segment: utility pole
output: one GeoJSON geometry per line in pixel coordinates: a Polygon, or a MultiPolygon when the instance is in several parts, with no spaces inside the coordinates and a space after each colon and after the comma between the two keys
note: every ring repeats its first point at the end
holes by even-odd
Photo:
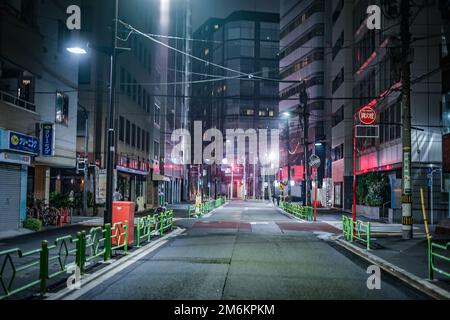
{"type": "Polygon", "coordinates": [[[411,76],[409,56],[411,43],[410,24],[410,0],[401,0],[401,30],[402,52],[402,109],[403,117],[402,121],[403,127],[403,141],[402,160],[403,164],[402,169],[402,233],[403,239],[413,239],[412,204],[412,194],[411,171],[411,115],[410,102],[411,76]]]}
{"type": "Polygon", "coordinates": [[[107,142],[108,142],[107,155],[107,179],[106,202],[106,209],[104,219],[104,224],[112,223],[112,214],[114,174],[115,144],[115,93],[116,71],[117,45],[118,23],[119,0],[115,0],[114,12],[113,29],[112,34],[113,38],[111,55],[110,60],[110,76],[109,105],[108,112],[109,120],[109,124],[107,142]]]}
{"type": "Polygon", "coordinates": [[[286,122],[287,137],[286,150],[287,154],[286,155],[287,162],[288,178],[288,186],[287,184],[288,192],[288,201],[291,201],[291,194],[292,196],[291,187],[291,168],[289,156],[290,154],[289,148],[290,150],[290,134],[289,129],[290,131],[289,122],[289,117],[286,122]]]}
{"type": "Polygon", "coordinates": [[[88,121],[89,117],[88,112],[85,108],[84,110],[85,122],[85,128],[84,149],[84,176],[83,197],[83,210],[85,215],[87,214],[88,206],[88,183],[89,163],[88,146],[89,140],[89,123],[88,121]]]}
{"type": "Polygon", "coordinates": [[[308,200],[309,194],[308,190],[309,186],[309,169],[308,150],[309,146],[308,142],[309,138],[309,121],[308,106],[307,108],[308,102],[308,96],[306,90],[306,84],[303,80],[300,85],[299,101],[300,103],[299,108],[303,108],[303,112],[304,113],[299,112],[299,122],[302,123],[301,115],[303,114],[303,123],[304,145],[304,156],[305,190],[305,205],[308,206],[309,202],[308,200]]]}

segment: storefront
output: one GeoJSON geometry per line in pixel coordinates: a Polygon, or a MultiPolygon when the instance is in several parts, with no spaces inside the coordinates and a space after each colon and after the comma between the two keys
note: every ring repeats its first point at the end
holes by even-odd
{"type": "Polygon", "coordinates": [[[39,142],[37,138],[12,131],[0,129],[0,223],[0,231],[19,229],[22,221],[26,218],[26,209],[28,168],[31,164],[31,158],[39,153],[39,142]]]}
{"type": "Polygon", "coordinates": [[[136,202],[137,198],[140,197],[144,197],[144,204],[147,200],[147,179],[150,173],[150,167],[148,163],[144,161],[140,160],[132,159],[124,156],[120,156],[118,160],[118,165],[116,166],[117,172],[117,188],[122,195],[123,200],[136,202]]]}

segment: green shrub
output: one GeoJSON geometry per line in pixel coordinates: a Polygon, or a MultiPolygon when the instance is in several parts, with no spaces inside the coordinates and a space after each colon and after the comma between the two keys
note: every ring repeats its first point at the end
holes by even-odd
{"type": "Polygon", "coordinates": [[[23,225],[24,228],[35,231],[40,231],[42,228],[42,221],[38,219],[32,218],[28,218],[24,220],[23,225]]]}
{"type": "Polygon", "coordinates": [[[385,203],[389,196],[389,190],[390,188],[388,178],[384,174],[380,173],[369,173],[357,177],[357,205],[364,205],[374,207],[381,207],[385,203]]]}

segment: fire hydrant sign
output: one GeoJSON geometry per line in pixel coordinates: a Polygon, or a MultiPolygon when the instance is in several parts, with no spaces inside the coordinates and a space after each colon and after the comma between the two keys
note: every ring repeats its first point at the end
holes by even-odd
{"type": "Polygon", "coordinates": [[[377,115],[375,111],[370,107],[363,107],[359,112],[359,118],[361,123],[366,125],[370,125],[374,123],[376,121],[377,115]]]}

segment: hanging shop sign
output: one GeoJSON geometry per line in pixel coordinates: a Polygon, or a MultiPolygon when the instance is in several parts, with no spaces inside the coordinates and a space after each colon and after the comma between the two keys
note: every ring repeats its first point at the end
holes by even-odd
{"type": "Polygon", "coordinates": [[[39,141],[36,137],[30,136],[12,131],[8,131],[8,150],[35,155],[39,155],[39,141]]]}
{"type": "Polygon", "coordinates": [[[54,156],[54,139],[55,137],[54,132],[54,128],[53,124],[43,124],[42,135],[42,156],[47,157],[54,156]]]}

